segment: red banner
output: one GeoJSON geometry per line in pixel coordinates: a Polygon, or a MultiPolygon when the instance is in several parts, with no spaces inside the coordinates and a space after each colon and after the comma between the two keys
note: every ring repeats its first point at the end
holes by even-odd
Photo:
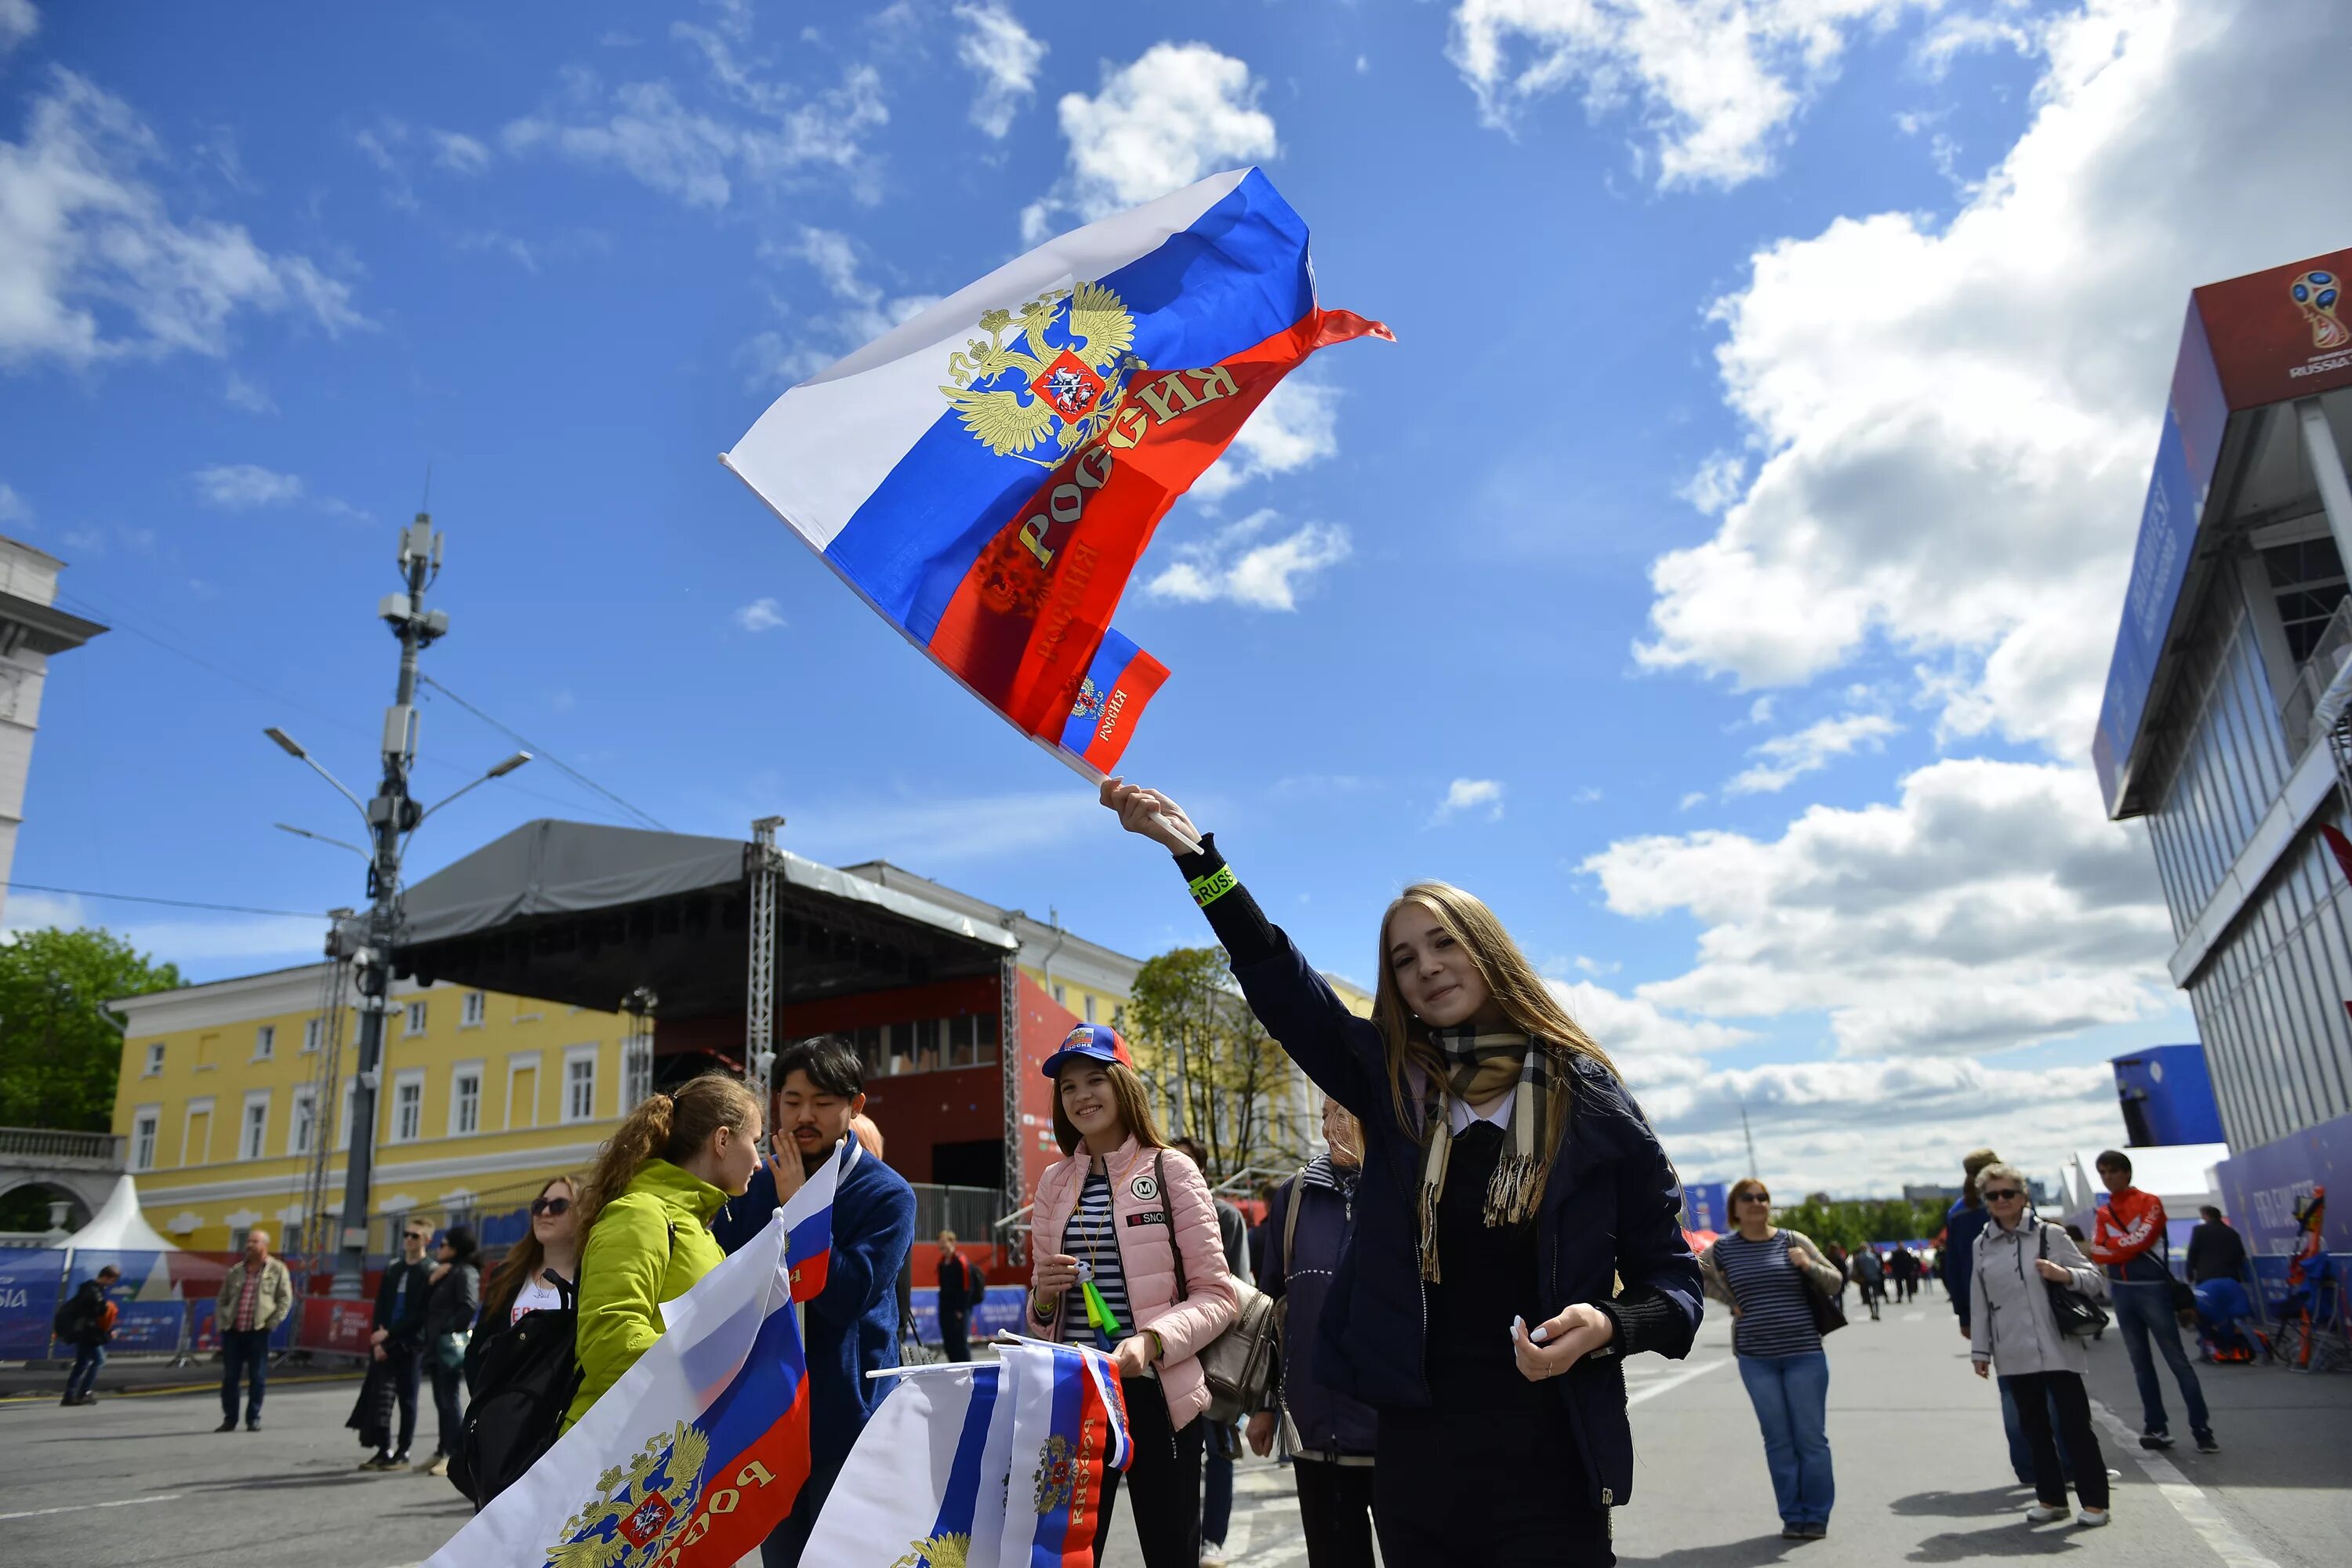
{"type": "Polygon", "coordinates": [[[373,1327],[373,1302],[313,1297],[299,1300],[300,1318],[296,1339],[297,1348],[349,1354],[364,1357],[370,1355],[373,1327]]]}

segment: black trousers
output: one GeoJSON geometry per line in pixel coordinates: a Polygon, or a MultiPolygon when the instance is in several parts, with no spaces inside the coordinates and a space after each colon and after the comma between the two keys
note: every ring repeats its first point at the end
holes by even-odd
{"type": "Polygon", "coordinates": [[[1297,1456],[1292,1461],[1309,1568],[1374,1568],[1372,1518],[1375,1468],[1368,1464],[1347,1465],[1297,1456]]]}
{"type": "Polygon", "coordinates": [[[437,1421],[436,1453],[446,1456],[451,1455],[462,1424],[463,1367],[443,1367],[436,1358],[430,1366],[429,1373],[437,1421]]]}
{"type": "Polygon", "coordinates": [[[949,1362],[966,1363],[971,1359],[969,1344],[969,1324],[970,1308],[959,1308],[954,1310],[942,1310],[940,1314],[940,1323],[945,1354],[949,1362]]]}
{"type": "Polygon", "coordinates": [[[2092,1426],[2087,1394],[2081,1376],[2069,1371],[2002,1376],[2000,1382],[2011,1392],[2033,1465],[2036,1499],[2044,1506],[2064,1509],[2068,1496],[2051,1413],[2053,1402],[2068,1455],[2073,1458],[2075,1489],[2084,1508],[2105,1510],[2109,1506],[2109,1484],[2104,1458],[2092,1426]]]}
{"type": "Polygon", "coordinates": [[[1565,1410],[1548,1392],[1541,1403],[1506,1408],[1381,1409],[1376,1451],[1374,1517],[1385,1568],[1613,1568],[1610,1513],[1586,1497],[1578,1447],[1565,1410]]]}
{"type": "MultiPolygon", "coordinates": [[[[397,1439],[391,1451],[399,1456],[406,1456],[411,1448],[418,1419],[419,1389],[422,1356],[417,1348],[398,1346],[388,1342],[384,1344],[386,1374],[395,1394],[399,1415],[397,1439]]],[[[380,1440],[391,1437],[389,1430],[380,1436],[380,1440]]]]}
{"type": "Polygon", "coordinates": [[[226,1421],[237,1421],[241,1382],[250,1381],[246,1404],[246,1420],[257,1421],[262,1407],[268,1375],[269,1331],[259,1329],[245,1331],[222,1329],[220,1336],[224,1372],[220,1396],[226,1421]]]}
{"type": "MultiPolygon", "coordinates": [[[[1146,1568],[1198,1568],[1201,1552],[1200,1526],[1204,1417],[1197,1417],[1180,1431],[1173,1429],[1162,1386],[1156,1377],[1122,1378],[1133,1455],[1124,1480],[1130,1498],[1146,1568]]],[[[1123,1476],[1118,1470],[1107,1470],[1093,1541],[1096,1561],[1102,1558],[1123,1476]]]]}

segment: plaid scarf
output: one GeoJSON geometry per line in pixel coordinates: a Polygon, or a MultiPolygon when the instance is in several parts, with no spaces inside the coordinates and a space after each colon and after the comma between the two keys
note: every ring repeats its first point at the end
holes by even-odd
{"type": "Polygon", "coordinates": [[[1483,1220],[1489,1228],[1517,1224],[1532,1216],[1543,1186],[1550,1153],[1551,1079],[1545,1054],[1527,1034],[1481,1033],[1470,1028],[1432,1030],[1430,1039],[1443,1059],[1442,1077],[1433,1076],[1423,1095],[1423,1125],[1430,1131],[1420,1195],[1419,1257],[1422,1279],[1434,1283],[1440,1279],[1435,1224],[1453,1140],[1447,1102],[1483,1103],[1515,1084],[1508,1134],[1511,1146],[1498,1157],[1483,1202],[1483,1220]]]}

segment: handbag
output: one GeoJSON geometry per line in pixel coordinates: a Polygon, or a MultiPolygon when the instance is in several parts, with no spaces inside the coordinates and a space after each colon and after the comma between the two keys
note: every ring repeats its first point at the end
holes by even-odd
{"type": "MultiPolygon", "coordinates": [[[[1241,1305],[1234,1320],[1215,1340],[1196,1353],[1211,1399],[1206,1415],[1213,1424],[1229,1424],[1263,1408],[1272,1385],[1276,1323],[1276,1302],[1238,1275],[1230,1277],[1241,1305]]],[[[1179,1302],[1189,1299],[1189,1283],[1181,1250],[1175,1233],[1172,1194],[1165,1173],[1165,1151],[1155,1153],[1155,1173],[1162,1197],[1169,1206],[1170,1239],[1179,1302]]]]}
{"type": "MultiPolygon", "coordinates": [[[[2104,1307],[2073,1286],[2044,1280],[2056,1326],[2062,1337],[2077,1338],[2096,1336],[2108,1325],[2109,1317],[2104,1307]]],[[[2052,1226],[2044,1221],[2037,1228],[2037,1261],[2048,1259],[2048,1237],[2052,1226]]]]}
{"type": "Polygon", "coordinates": [[[1810,1268],[1799,1270],[1814,1327],[1818,1334],[1824,1336],[1846,1326],[1847,1321],[1839,1300],[1829,1293],[1813,1277],[1810,1268]]]}
{"type": "Polygon", "coordinates": [[[431,1344],[432,1363],[442,1371],[456,1370],[463,1366],[471,1337],[471,1330],[448,1331],[436,1336],[431,1344]]]}

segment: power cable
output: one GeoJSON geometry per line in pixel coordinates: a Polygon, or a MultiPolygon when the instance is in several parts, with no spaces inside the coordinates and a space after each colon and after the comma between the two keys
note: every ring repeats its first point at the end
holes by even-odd
{"type": "Polygon", "coordinates": [[[50,893],[110,901],[133,902],[204,910],[303,918],[324,918],[327,911],[320,910],[296,910],[231,905],[139,895],[127,895],[15,881],[4,884],[8,889],[50,893]]]}
{"type": "Polygon", "coordinates": [[[573,780],[607,799],[656,830],[669,832],[666,825],[472,704],[431,676],[419,673],[419,679],[533,754],[534,759],[545,761],[573,780]]]}

